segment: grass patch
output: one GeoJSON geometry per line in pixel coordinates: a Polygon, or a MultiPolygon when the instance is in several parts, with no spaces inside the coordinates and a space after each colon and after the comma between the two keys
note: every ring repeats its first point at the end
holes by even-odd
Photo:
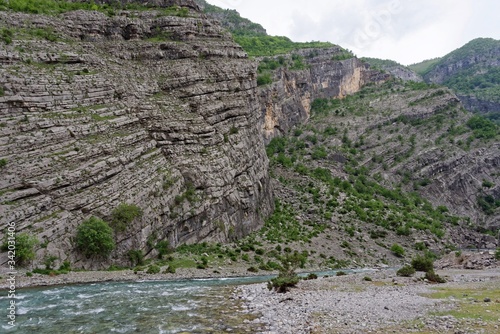
{"type": "Polygon", "coordinates": [[[479,320],[496,324],[500,316],[500,287],[491,285],[487,289],[483,286],[475,288],[437,288],[435,292],[427,296],[428,297],[436,299],[444,299],[457,301],[458,305],[456,309],[445,312],[441,312],[437,315],[451,315],[458,319],[472,319],[479,320]],[[485,298],[489,298],[490,302],[485,302],[485,298]]]}

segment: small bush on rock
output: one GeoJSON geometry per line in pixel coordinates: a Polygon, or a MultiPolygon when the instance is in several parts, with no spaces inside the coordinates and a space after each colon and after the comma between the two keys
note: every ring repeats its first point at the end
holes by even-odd
{"type": "Polygon", "coordinates": [[[311,273],[304,279],[309,280],[317,279],[318,277],[316,274],[312,273],[311,273]]]}
{"type": "Polygon", "coordinates": [[[161,270],[159,266],[155,265],[150,265],[147,270],[147,273],[150,274],[156,274],[160,273],[160,269],[161,270]]]}
{"type": "Polygon", "coordinates": [[[405,251],[403,247],[401,245],[397,244],[393,244],[391,248],[391,250],[395,256],[399,257],[403,257],[405,253],[405,251]]]}
{"type": "Polygon", "coordinates": [[[405,265],[396,272],[397,276],[407,277],[411,277],[416,272],[415,268],[409,265],[405,265]]]}
{"type": "Polygon", "coordinates": [[[136,218],[142,216],[142,211],[139,207],[134,204],[121,203],[120,205],[113,210],[111,224],[116,231],[121,232],[125,231],[129,224],[136,218]]]}
{"type": "Polygon", "coordinates": [[[296,286],[300,280],[299,276],[295,273],[295,269],[301,265],[302,255],[297,252],[295,252],[292,254],[289,253],[284,256],[280,258],[282,265],[278,277],[275,278],[268,282],[268,290],[274,290],[279,293],[285,293],[289,291],[289,289],[296,286]]]}

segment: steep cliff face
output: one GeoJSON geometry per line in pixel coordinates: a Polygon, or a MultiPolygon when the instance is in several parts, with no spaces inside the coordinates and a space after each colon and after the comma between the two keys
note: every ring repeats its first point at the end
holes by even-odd
{"type": "Polygon", "coordinates": [[[341,60],[335,60],[335,57],[344,52],[339,46],[326,49],[308,49],[298,50],[293,53],[304,58],[305,69],[299,70],[293,70],[282,67],[274,71],[272,75],[273,83],[259,87],[259,94],[261,109],[261,121],[264,137],[267,142],[274,137],[287,133],[293,126],[306,122],[310,116],[311,104],[316,98],[343,98],[348,95],[358,92],[363,86],[369,83],[381,83],[388,79],[389,75],[370,69],[367,64],[356,58],[352,58],[341,60]]]}
{"type": "Polygon", "coordinates": [[[87,268],[98,266],[80,255],[75,249],[73,240],[77,226],[92,215],[109,220],[111,212],[121,203],[135,204],[143,210],[142,216],[135,219],[125,231],[116,234],[117,247],[111,258],[122,259],[129,250],[140,249],[149,255],[157,241],[166,239],[173,245],[203,240],[226,241],[258,228],[273,205],[268,173],[268,164],[258,125],[259,113],[256,95],[255,64],[218,24],[190,8],[188,15],[172,16],[156,11],[119,11],[116,16],[109,17],[99,12],[76,11],[50,17],[46,16],[0,12],[0,24],[13,33],[12,44],[0,43],[0,86],[2,90],[0,97],[0,156],[3,162],[0,183],[0,226],[15,222],[18,233],[26,232],[37,236],[42,245],[37,254],[38,260],[49,254],[87,268]]]}

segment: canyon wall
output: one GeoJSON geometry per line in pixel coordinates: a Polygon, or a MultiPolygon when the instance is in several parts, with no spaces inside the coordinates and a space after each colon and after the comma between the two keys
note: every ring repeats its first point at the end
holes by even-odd
{"type": "MultiPolygon", "coordinates": [[[[0,187],[0,226],[14,221],[18,233],[27,232],[41,240],[36,259],[51,255],[80,267],[94,268],[125,260],[128,250],[141,250],[150,257],[155,254],[154,245],[161,240],[168,240],[172,246],[204,240],[225,242],[244,235],[260,227],[274,205],[269,180],[267,159],[259,126],[259,104],[256,93],[256,65],[217,23],[190,7],[188,15],[168,15],[155,11],[120,11],[110,17],[98,11],[75,11],[55,16],[0,12],[0,23],[14,33],[11,43],[0,43],[0,122],[1,126],[0,153],[2,160],[0,187]],[[84,258],[75,248],[74,239],[78,225],[93,215],[110,222],[111,212],[122,203],[137,205],[143,212],[125,230],[115,235],[117,246],[107,264],[84,258]]],[[[1,262],[7,259],[3,252],[1,262]]]]}

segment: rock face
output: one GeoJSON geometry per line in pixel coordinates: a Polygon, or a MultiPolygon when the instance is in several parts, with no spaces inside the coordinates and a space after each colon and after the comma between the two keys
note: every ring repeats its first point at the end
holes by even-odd
{"type": "Polygon", "coordinates": [[[443,84],[452,77],[466,70],[479,65],[484,68],[500,66],[500,43],[496,41],[497,46],[482,51],[479,46],[475,46],[482,39],[478,39],[469,43],[460,49],[446,56],[428,73],[424,75],[424,79],[429,82],[443,84]]]}
{"type": "Polygon", "coordinates": [[[370,69],[369,65],[356,58],[341,60],[334,60],[334,57],[344,51],[339,46],[326,49],[306,49],[295,51],[294,54],[303,57],[306,64],[306,69],[300,70],[294,70],[279,68],[273,72],[273,83],[259,88],[259,97],[261,108],[261,124],[266,142],[277,136],[285,134],[294,126],[305,122],[309,118],[311,110],[311,103],[317,98],[343,98],[348,95],[358,92],[364,85],[371,83],[381,83],[388,79],[389,75],[370,69]]]}
{"type": "Polygon", "coordinates": [[[475,96],[461,95],[457,95],[466,109],[470,111],[485,114],[498,112],[500,109],[500,102],[484,100],[479,98],[475,96]]]}
{"type": "Polygon", "coordinates": [[[370,64],[374,69],[380,69],[387,72],[396,78],[400,79],[404,81],[409,81],[422,82],[423,78],[418,74],[410,68],[391,60],[384,60],[376,58],[363,58],[363,60],[370,64]]]}
{"type": "MultiPolygon", "coordinates": [[[[9,44],[0,43],[0,125],[0,157],[2,161],[0,185],[0,226],[14,221],[18,233],[26,232],[37,236],[42,245],[37,255],[38,261],[51,254],[85,268],[110,265],[83,258],[75,249],[73,240],[78,225],[93,215],[109,221],[111,213],[120,203],[135,204],[143,210],[142,216],[135,219],[126,230],[116,235],[117,246],[111,260],[123,260],[129,250],[139,249],[154,256],[154,245],[161,240],[167,240],[173,245],[203,240],[226,241],[244,235],[260,226],[273,207],[266,154],[258,125],[259,114],[256,90],[256,65],[218,24],[191,8],[187,17],[169,16],[153,11],[120,11],[112,18],[98,12],[74,11],[56,17],[0,12],[0,22],[14,31],[13,42],[9,44]],[[56,37],[49,41],[39,37],[34,31],[44,31],[56,37]]],[[[7,260],[4,252],[0,262],[7,260]]]]}

